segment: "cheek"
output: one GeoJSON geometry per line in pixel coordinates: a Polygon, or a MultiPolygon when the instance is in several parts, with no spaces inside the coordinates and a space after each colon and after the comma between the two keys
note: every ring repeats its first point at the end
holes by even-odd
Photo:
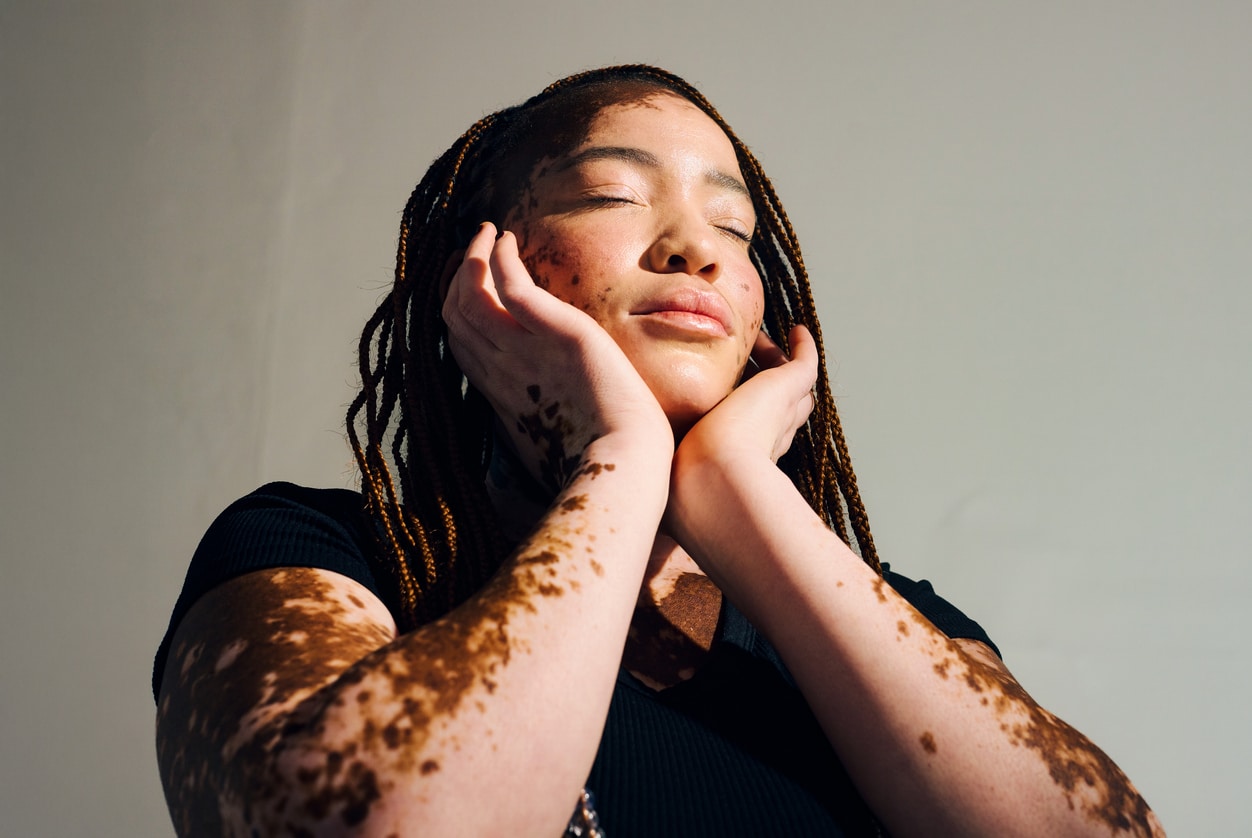
{"type": "Polygon", "coordinates": [[[744,327],[738,360],[740,377],[750,356],[763,323],[764,305],[764,296],[762,282],[753,269],[751,276],[745,276],[737,280],[736,288],[740,295],[738,301],[744,327]]]}
{"type": "Polygon", "coordinates": [[[762,281],[754,269],[749,269],[751,273],[746,273],[736,278],[735,287],[738,296],[737,305],[742,314],[743,321],[746,326],[747,337],[750,345],[755,339],[755,335],[760,329],[763,322],[764,302],[764,294],[762,281]]]}
{"type": "Polygon", "coordinates": [[[596,240],[586,241],[577,236],[563,235],[536,224],[522,220],[513,228],[521,244],[521,259],[537,285],[559,298],[596,317],[597,312],[609,308],[613,295],[613,283],[605,278],[606,267],[612,263],[613,255],[602,250],[596,240]]]}
{"type": "Polygon", "coordinates": [[[566,257],[562,248],[550,237],[538,233],[530,222],[523,220],[513,225],[512,230],[519,240],[520,248],[520,257],[528,272],[538,286],[551,291],[554,279],[559,281],[566,264],[566,257]]]}

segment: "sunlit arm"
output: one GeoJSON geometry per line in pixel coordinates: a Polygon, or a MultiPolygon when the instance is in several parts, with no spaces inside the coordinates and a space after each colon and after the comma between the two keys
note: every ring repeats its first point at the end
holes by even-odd
{"type": "Polygon", "coordinates": [[[1161,835],[1159,823],[1121,770],[1089,740],[1035,703],[987,646],[974,641],[950,641],[889,587],[822,523],[783,474],[765,456],[753,461],[689,438],[675,459],[670,517],[678,526],[680,541],[725,592],[776,645],[859,789],[893,835],[962,836],[1161,835]]]}
{"type": "Polygon", "coordinates": [[[481,592],[444,618],[400,637],[383,603],[356,582],[328,571],[291,568],[253,573],[220,586],[194,605],[176,633],[159,700],[158,753],[166,794],[179,835],[344,835],[559,834],[570,814],[595,756],[629,622],[665,497],[670,451],[654,442],[624,444],[615,435],[595,441],[584,453],[583,465],[539,526],[481,592]]]}

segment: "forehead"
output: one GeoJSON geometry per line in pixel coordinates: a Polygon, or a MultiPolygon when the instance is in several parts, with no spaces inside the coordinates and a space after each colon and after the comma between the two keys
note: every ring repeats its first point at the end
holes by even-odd
{"type": "Polygon", "coordinates": [[[739,174],[739,166],[734,147],[722,129],[706,114],[690,102],[673,94],[659,93],[634,101],[606,106],[593,118],[581,143],[569,151],[572,157],[588,147],[605,146],[645,149],[660,157],[700,157],[707,163],[732,173],[739,174]]]}

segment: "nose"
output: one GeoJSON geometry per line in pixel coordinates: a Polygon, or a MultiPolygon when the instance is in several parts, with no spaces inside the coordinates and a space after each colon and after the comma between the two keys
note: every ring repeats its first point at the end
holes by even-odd
{"type": "Polygon", "coordinates": [[[649,249],[647,256],[650,269],[658,273],[682,273],[712,281],[720,274],[720,266],[714,237],[715,233],[702,218],[677,221],[664,229],[649,249]]]}

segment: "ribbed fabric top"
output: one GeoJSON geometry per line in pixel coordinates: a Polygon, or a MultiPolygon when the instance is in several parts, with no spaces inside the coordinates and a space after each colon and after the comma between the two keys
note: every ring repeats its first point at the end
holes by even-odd
{"type": "MultiPolygon", "coordinates": [[[[655,693],[624,671],[619,674],[600,747],[586,786],[595,794],[602,827],[609,838],[628,836],[833,836],[874,834],[873,821],[775,650],[731,604],[725,600],[712,652],[691,680],[655,693]]],[[[311,489],[273,482],[229,506],[210,527],[196,551],[154,663],[153,690],[158,693],[171,639],[187,610],[208,590],[243,573],[274,567],[314,567],[343,573],[388,601],[370,571],[366,555],[373,547],[370,523],[355,491],[311,489]]],[[[936,594],[928,582],[914,582],[887,569],[885,579],[948,636],[992,642],[978,625],[936,594]]]]}

